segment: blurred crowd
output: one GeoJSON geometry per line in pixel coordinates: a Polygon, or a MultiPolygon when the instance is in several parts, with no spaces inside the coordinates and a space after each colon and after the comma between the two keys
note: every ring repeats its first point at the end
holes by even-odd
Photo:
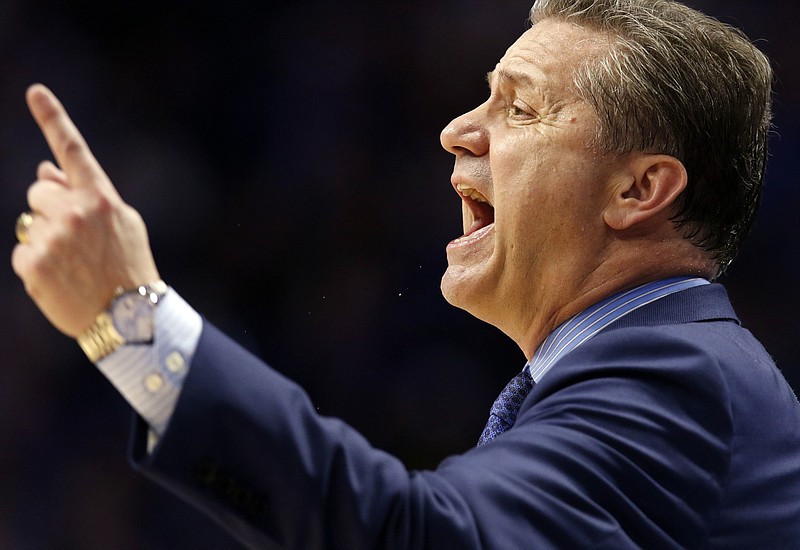
{"type": "MultiPolygon", "coordinates": [[[[39,160],[50,157],[22,99],[29,83],[44,82],[59,95],[124,198],[144,215],[161,275],[206,318],[306,388],[321,414],[339,416],[357,428],[375,445],[400,457],[411,468],[426,468],[475,444],[496,393],[525,362],[521,351],[500,332],[447,305],[438,290],[446,242],[461,234],[461,208],[449,181],[452,159],[438,144],[438,132],[453,117],[481,102],[488,93],[484,75],[525,28],[531,0],[288,1],[275,6],[256,1],[82,0],[2,0],[0,8],[0,229],[8,259],[15,242],[13,227],[39,160]]],[[[126,403],[87,361],[76,344],[52,329],[31,303],[7,261],[0,266],[0,549],[238,548],[206,519],[137,474],[125,461],[131,414],[126,403]]],[[[794,28],[800,8],[783,0],[696,0],[688,3],[743,29],[772,58],[776,73],[775,129],[762,209],[743,252],[723,278],[742,321],[763,342],[795,389],[800,391],[800,292],[794,280],[800,266],[800,180],[791,165],[800,151],[800,43],[794,28]]]]}

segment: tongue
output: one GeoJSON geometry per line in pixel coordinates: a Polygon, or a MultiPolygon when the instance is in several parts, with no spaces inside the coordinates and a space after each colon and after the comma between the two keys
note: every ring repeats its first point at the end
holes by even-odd
{"type": "Polygon", "coordinates": [[[477,219],[472,222],[472,224],[465,234],[467,236],[472,234],[484,227],[488,225],[493,222],[487,223],[482,219],[477,219]]]}
{"type": "Polygon", "coordinates": [[[485,202],[472,201],[468,201],[468,206],[471,211],[473,219],[474,220],[469,228],[465,233],[465,235],[469,235],[477,231],[486,226],[491,225],[494,221],[494,208],[489,204],[485,202]]]}

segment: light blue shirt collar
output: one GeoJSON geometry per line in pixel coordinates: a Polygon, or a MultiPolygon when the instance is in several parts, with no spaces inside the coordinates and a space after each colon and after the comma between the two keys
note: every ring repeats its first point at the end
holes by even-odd
{"type": "Polygon", "coordinates": [[[700,285],[709,284],[706,279],[683,276],[653,282],[616,294],[590,307],[562,324],[544,340],[525,367],[532,377],[534,382],[538,382],[544,375],[558,360],[590,339],[612,323],[639,308],[671,294],[700,285]]]}

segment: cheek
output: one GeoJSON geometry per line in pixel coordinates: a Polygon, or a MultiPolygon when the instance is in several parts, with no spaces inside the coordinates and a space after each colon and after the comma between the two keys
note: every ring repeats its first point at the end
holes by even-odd
{"type": "Polygon", "coordinates": [[[544,148],[536,145],[537,140],[532,138],[528,133],[513,133],[505,132],[502,136],[494,135],[491,143],[490,162],[494,175],[512,173],[531,169],[531,164],[538,164],[538,159],[545,154],[544,148]]]}
{"type": "Polygon", "coordinates": [[[495,220],[506,226],[509,232],[523,238],[535,231],[544,232],[548,235],[561,233],[565,228],[579,226],[587,221],[588,211],[594,204],[598,181],[595,164],[582,148],[562,146],[539,136],[537,140],[528,135],[526,139],[504,140],[492,150],[490,160],[493,178],[493,189],[496,209],[495,220]]]}
{"type": "Polygon", "coordinates": [[[496,219],[501,219],[525,221],[531,217],[537,218],[550,209],[559,207],[559,197],[561,193],[561,181],[563,177],[556,166],[549,164],[539,156],[529,156],[526,158],[520,157],[500,167],[496,174],[497,178],[494,186],[496,213],[496,219]]]}
{"type": "Polygon", "coordinates": [[[532,256],[539,256],[544,252],[550,257],[557,257],[582,243],[594,215],[590,210],[589,197],[581,188],[589,183],[557,167],[539,166],[532,180],[528,171],[509,182],[508,191],[500,194],[502,202],[495,213],[498,232],[509,247],[514,250],[513,256],[520,256],[530,260],[532,256]]]}

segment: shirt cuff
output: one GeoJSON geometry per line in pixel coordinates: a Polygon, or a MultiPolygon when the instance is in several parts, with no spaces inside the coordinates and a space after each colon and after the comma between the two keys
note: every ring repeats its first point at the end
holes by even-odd
{"type": "Polygon", "coordinates": [[[199,341],[202,329],[202,320],[199,314],[171,288],[160,300],[155,312],[154,340],[152,344],[141,345],[124,345],[108,356],[96,363],[97,367],[110,381],[134,409],[148,424],[156,437],[163,435],[175,406],[199,341]]]}

